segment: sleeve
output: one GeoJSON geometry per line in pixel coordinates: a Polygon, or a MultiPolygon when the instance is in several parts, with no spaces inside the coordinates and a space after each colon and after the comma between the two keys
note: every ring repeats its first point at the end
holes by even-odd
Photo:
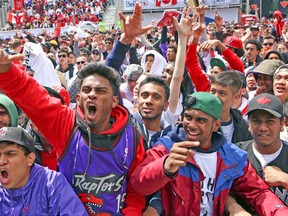
{"type": "Polygon", "coordinates": [[[172,180],[165,174],[163,166],[164,162],[167,157],[168,153],[167,149],[162,145],[158,145],[150,149],[146,152],[145,158],[142,163],[138,166],[132,176],[132,184],[136,191],[146,196],[154,193],[159,190],[167,184],[167,183],[172,180]]]}
{"type": "Polygon", "coordinates": [[[146,201],[145,196],[140,194],[136,191],[135,190],[131,183],[131,177],[136,168],[139,166],[143,159],[145,154],[144,143],[144,138],[142,135],[138,144],[137,151],[135,157],[128,174],[127,176],[128,184],[126,198],[126,205],[124,209],[122,211],[123,215],[128,216],[141,216],[142,212],[146,205],[146,201]]]}
{"type": "Polygon", "coordinates": [[[105,65],[114,68],[117,72],[119,71],[124,59],[126,54],[128,51],[130,47],[129,45],[126,45],[122,43],[118,40],[117,40],[113,48],[109,54],[108,55],[105,61],[105,65]]]}
{"type": "Polygon", "coordinates": [[[197,44],[190,44],[188,47],[187,53],[186,56],[186,67],[189,74],[196,89],[196,91],[201,92],[199,91],[205,92],[209,92],[210,90],[210,82],[207,76],[202,70],[200,66],[198,61],[197,52],[196,47],[197,49],[197,44]]]}
{"type": "Polygon", "coordinates": [[[270,189],[266,183],[259,177],[249,161],[248,161],[246,166],[244,168],[244,175],[235,180],[232,186],[231,191],[242,199],[254,210],[260,215],[272,216],[273,215],[288,215],[288,209],[278,198],[270,189]],[[253,181],[250,180],[253,179],[253,181]]]}
{"type": "Polygon", "coordinates": [[[140,64],[137,57],[137,51],[136,47],[130,47],[129,52],[129,56],[130,56],[129,60],[130,64],[140,64]]]}
{"type": "Polygon", "coordinates": [[[58,173],[56,178],[53,179],[53,182],[51,182],[48,193],[49,199],[49,215],[71,215],[88,216],[88,214],[83,204],[78,197],[66,179],[63,174],[59,173],[58,173]]]}
{"type": "Polygon", "coordinates": [[[8,72],[0,74],[0,89],[18,105],[35,124],[48,141],[53,147],[57,153],[57,155],[61,155],[65,148],[70,132],[74,125],[76,119],[75,112],[67,107],[61,104],[61,100],[50,96],[47,91],[34,79],[28,75],[25,71],[21,71],[14,63],[8,72]]]}
{"type": "Polygon", "coordinates": [[[225,58],[229,64],[231,68],[231,69],[240,71],[241,72],[244,74],[244,66],[240,58],[233,52],[228,48],[226,49],[222,52],[222,54],[225,58]]]}
{"type": "Polygon", "coordinates": [[[75,53],[76,57],[79,57],[80,56],[80,52],[79,45],[78,41],[74,41],[73,47],[74,55],[75,53]]]}

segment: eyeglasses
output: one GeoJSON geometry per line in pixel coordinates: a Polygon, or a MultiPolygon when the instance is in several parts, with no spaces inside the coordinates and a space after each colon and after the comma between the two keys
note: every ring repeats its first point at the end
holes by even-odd
{"type": "Polygon", "coordinates": [[[269,46],[267,45],[271,46],[274,44],[272,43],[263,43],[263,46],[269,46]]]}
{"type": "Polygon", "coordinates": [[[58,55],[59,58],[66,58],[68,56],[66,55],[58,55]]]}
{"type": "Polygon", "coordinates": [[[77,65],[83,64],[87,62],[84,61],[81,61],[77,62],[77,65]]]}

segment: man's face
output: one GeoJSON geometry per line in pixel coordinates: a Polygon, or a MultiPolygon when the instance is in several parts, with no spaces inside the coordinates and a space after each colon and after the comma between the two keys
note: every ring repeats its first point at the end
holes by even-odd
{"type": "Polygon", "coordinates": [[[280,60],[280,56],[276,53],[270,53],[268,59],[273,60],[280,60]]]}
{"type": "Polygon", "coordinates": [[[70,64],[75,65],[76,61],[76,57],[74,53],[70,53],[69,55],[68,62],[70,64]]]}
{"type": "Polygon", "coordinates": [[[214,95],[219,98],[222,103],[222,113],[225,113],[230,112],[230,108],[231,108],[236,97],[239,97],[239,95],[238,93],[236,94],[233,93],[233,89],[231,86],[227,86],[225,87],[218,84],[211,84],[210,93],[214,95]]]}
{"type": "Polygon", "coordinates": [[[207,114],[199,110],[193,109],[186,109],[184,113],[183,125],[185,132],[185,133],[187,140],[192,141],[199,141],[200,145],[200,147],[205,148],[209,148],[212,144],[211,138],[213,132],[218,130],[221,125],[221,124],[220,120],[215,120],[214,118],[207,114]]]}
{"type": "Polygon", "coordinates": [[[259,30],[257,29],[251,29],[251,33],[253,37],[257,37],[259,33],[259,30]]]}
{"type": "Polygon", "coordinates": [[[165,102],[165,91],[163,87],[152,83],[147,83],[140,88],[138,99],[138,108],[139,112],[142,117],[142,119],[149,120],[160,120],[163,111],[166,111],[168,107],[169,102],[165,102]]]}
{"type": "Polygon", "coordinates": [[[174,71],[174,67],[173,66],[168,64],[169,65],[166,65],[162,72],[162,77],[165,81],[166,79],[166,83],[169,85],[167,86],[170,86],[171,80],[173,76],[174,71]]]}
{"type": "Polygon", "coordinates": [[[68,54],[65,52],[61,52],[58,54],[59,64],[63,65],[61,64],[68,64],[68,54]]]}
{"type": "Polygon", "coordinates": [[[78,71],[82,69],[83,67],[87,62],[87,58],[83,56],[81,56],[77,58],[76,62],[78,71]]]}
{"type": "Polygon", "coordinates": [[[167,51],[166,55],[168,62],[174,62],[176,58],[176,53],[175,53],[173,48],[168,48],[167,51]]]}
{"type": "Polygon", "coordinates": [[[273,91],[273,77],[265,74],[258,74],[257,80],[258,88],[261,88],[261,92],[263,93],[267,93],[273,91]]]}
{"type": "Polygon", "coordinates": [[[110,51],[111,49],[112,51],[113,46],[113,42],[112,42],[109,40],[105,41],[105,43],[106,49],[110,51]]]}
{"type": "Polygon", "coordinates": [[[136,82],[136,85],[134,86],[133,93],[133,100],[136,104],[138,102],[138,98],[139,86],[142,81],[147,77],[145,74],[142,74],[138,79],[136,82]]]}
{"type": "Polygon", "coordinates": [[[0,106],[0,128],[5,127],[9,127],[11,123],[10,115],[9,114],[7,110],[7,109],[2,106],[0,106]]]}
{"type": "Polygon", "coordinates": [[[0,182],[2,186],[6,189],[17,189],[23,187],[27,182],[29,178],[30,174],[30,170],[33,163],[35,159],[35,153],[31,153],[25,157],[24,150],[16,144],[11,145],[4,142],[1,143],[0,144],[0,182]]]}
{"type": "Polygon", "coordinates": [[[248,89],[251,90],[256,86],[256,80],[253,74],[254,73],[252,73],[248,74],[248,76],[246,77],[246,81],[248,89]]]}
{"type": "Polygon", "coordinates": [[[256,45],[254,44],[247,44],[245,48],[245,53],[246,59],[250,62],[255,62],[256,60],[256,58],[260,51],[258,51],[256,45]]]}
{"type": "Polygon", "coordinates": [[[211,77],[224,71],[223,69],[217,66],[215,66],[210,70],[211,76],[211,77]]]}
{"type": "Polygon", "coordinates": [[[268,154],[275,153],[278,149],[281,144],[280,137],[280,132],[284,130],[284,126],[283,122],[280,122],[280,119],[271,114],[266,111],[262,110],[254,110],[256,111],[252,111],[249,115],[249,130],[254,140],[254,146],[260,153],[264,154],[268,154]]]}
{"type": "Polygon", "coordinates": [[[131,90],[131,93],[136,85],[137,81],[137,79],[128,78],[127,81],[127,85],[130,92],[131,90]]]}
{"type": "Polygon", "coordinates": [[[276,44],[274,40],[272,39],[264,39],[262,45],[264,47],[268,48],[270,50],[276,50],[276,44]]]}
{"type": "Polygon", "coordinates": [[[280,71],[276,74],[275,78],[274,76],[273,87],[274,95],[278,97],[281,101],[283,104],[287,99],[288,101],[288,69],[286,68],[282,69],[280,69],[280,71]]]}
{"type": "Polygon", "coordinates": [[[113,91],[108,79],[105,78],[97,74],[94,74],[89,76],[84,79],[80,89],[80,93],[76,96],[77,102],[84,114],[85,119],[89,127],[93,128],[98,133],[102,132],[110,128],[109,118],[110,118],[111,109],[117,106],[118,102],[118,96],[113,96],[113,91]]]}

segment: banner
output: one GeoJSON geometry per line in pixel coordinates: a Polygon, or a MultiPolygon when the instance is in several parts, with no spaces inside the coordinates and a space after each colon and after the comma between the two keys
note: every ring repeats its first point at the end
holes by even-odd
{"type": "MultiPolygon", "coordinates": [[[[186,7],[186,0],[123,0],[124,2],[124,11],[133,11],[135,6],[136,2],[138,2],[142,5],[142,9],[145,10],[157,10],[161,9],[162,10],[176,8],[181,8],[186,7]]],[[[207,6],[211,6],[215,7],[219,6],[220,7],[238,4],[239,5],[241,4],[241,0],[198,0],[200,5],[207,6]]]]}
{"type": "Polygon", "coordinates": [[[18,11],[21,11],[24,7],[24,0],[14,0],[14,9],[18,11]]]}

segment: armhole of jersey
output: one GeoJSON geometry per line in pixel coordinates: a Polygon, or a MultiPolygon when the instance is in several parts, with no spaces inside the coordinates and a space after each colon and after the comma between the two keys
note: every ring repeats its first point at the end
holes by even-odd
{"type": "Polygon", "coordinates": [[[68,138],[68,140],[63,151],[61,155],[59,156],[58,161],[59,162],[63,159],[66,153],[70,146],[71,140],[76,132],[78,128],[78,126],[76,122],[76,120],[74,124],[74,125],[68,138]]]}
{"type": "Polygon", "coordinates": [[[141,135],[139,131],[137,130],[136,126],[133,126],[131,125],[133,129],[133,133],[134,139],[133,138],[134,144],[134,155],[133,157],[134,159],[137,153],[137,149],[140,141],[141,135]]]}

